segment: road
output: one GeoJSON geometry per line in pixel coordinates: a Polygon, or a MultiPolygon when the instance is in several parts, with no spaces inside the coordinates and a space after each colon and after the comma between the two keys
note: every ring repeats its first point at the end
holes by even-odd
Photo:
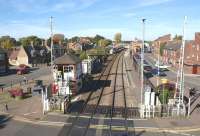
{"type": "MultiPolygon", "coordinates": [[[[185,84],[186,86],[191,88],[194,87],[200,89],[200,84],[199,86],[200,81],[200,77],[185,76],[185,84]]],[[[167,74],[166,78],[173,81],[177,81],[176,80],[177,73],[173,71],[166,71],[165,73],[167,74]]],[[[145,56],[145,60],[154,67],[155,62],[153,56],[152,58],[152,54],[146,53],[145,56]]]]}
{"type": "MultiPolygon", "coordinates": [[[[3,123],[0,123],[0,135],[3,136],[66,136],[65,132],[64,134],[63,132],[69,128],[67,126],[63,127],[57,126],[53,126],[37,124],[28,123],[17,121],[11,119],[11,120],[8,121],[3,123]]],[[[160,132],[148,132],[143,130],[139,130],[137,131],[133,131],[129,133],[129,136],[198,136],[200,135],[200,131],[190,132],[179,132],[175,131],[169,132],[165,132],[161,130],[160,132]]],[[[125,136],[124,131],[120,130],[120,128],[115,128],[115,130],[113,130],[113,136],[125,136]]],[[[87,136],[96,136],[98,130],[103,128],[97,128],[99,129],[94,128],[90,128],[88,132],[87,136]]],[[[102,136],[106,136],[108,133],[108,129],[103,129],[101,135],[102,136]]],[[[81,136],[82,134],[78,131],[75,131],[77,132],[73,134],[76,136],[81,136]]]]}
{"type": "Polygon", "coordinates": [[[3,136],[57,136],[60,130],[60,128],[52,126],[50,126],[36,125],[28,123],[21,122],[12,120],[9,121],[1,124],[0,125],[0,135],[3,136]]]}
{"type": "Polygon", "coordinates": [[[29,80],[38,78],[42,76],[49,75],[50,73],[51,72],[49,67],[42,67],[44,68],[40,68],[36,69],[37,68],[31,69],[31,70],[28,74],[22,75],[18,75],[14,73],[10,73],[10,74],[4,76],[0,76],[0,86],[7,87],[11,85],[11,81],[14,84],[21,83],[19,82],[23,81],[23,77],[25,76],[27,80],[29,80]]]}

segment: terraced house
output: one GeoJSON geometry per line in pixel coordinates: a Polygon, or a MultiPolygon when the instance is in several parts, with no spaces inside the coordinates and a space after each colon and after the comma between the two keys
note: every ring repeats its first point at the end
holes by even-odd
{"type": "MultiPolygon", "coordinates": [[[[200,74],[200,39],[200,33],[195,33],[195,39],[193,40],[187,40],[185,44],[185,52],[184,63],[184,67],[185,73],[192,74],[200,74]]],[[[163,50],[163,61],[165,64],[169,64],[173,67],[179,68],[178,67],[180,56],[180,52],[182,44],[182,41],[168,41],[163,50]]]]}

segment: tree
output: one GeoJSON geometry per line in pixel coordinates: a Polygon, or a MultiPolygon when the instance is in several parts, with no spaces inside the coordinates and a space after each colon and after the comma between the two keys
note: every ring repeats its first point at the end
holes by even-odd
{"type": "Polygon", "coordinates": [[[116,33],[114,38],[116,43],[117,43],[117,44],[121,42],[122,37],[121,33],[116,33]]]}
{"type": "Polygon", "coordinates": [[[26,46],[31,44],[32,41],[34,45],[39,45],[39,46],[43,43],[41,42],[45,39],[42,39],[36,36],[27,36],[29,37],[24,37],[19,39],[19,43],[20,42],[22,46],[26,46]]]}
{"type": "Polygon", "coordinates": [[[67,41],[72,42],[78,42],[79,41],[79,37],[77,36],[75,36],[71,38],[67,41]]]}
{"type": "Polygon", "coordinates": [[[162,43],[160,46],[160,56],[163,56],[164,46],[165,48],[166,43],[162,43]]]}
{"type": "Polygon", "coordinates": [[[184,36],[178,35],[176,34],[174,38],[172,39],[174,40],[178,40],[176,41],[181,40],[182,40],[182,37],[184,36]]]}
{"type": "Polygon", "coordinates": [[[17,43],[15,39],[16,38],[13,38],[9,36],[2,36],[0,39],[0,46],[5,49],[9,49],[17,45],[15,44],[17,43]]]}
{"type": "Polygon", "coordinates": [[[100,47],[105,47],[111,44],[113,42],[111,40],[105,39],[101,39],[100,41],[99,39],[98,45],[102,46],[100,47]]]}
{"type": "Polygon", "coordinates": [[[97,45],[101,45],[99,43],[99,41],[106,38],[102,37],[104,36],[96,35],[92,40],[93,43],[97,45]]]}
{"type": "Polygon", "coordinates": [[[88,55],[87,55],[86,51],[82,51],[84,52],[81,52],[80,57],[81,60],[88,59],[88,55]]]}

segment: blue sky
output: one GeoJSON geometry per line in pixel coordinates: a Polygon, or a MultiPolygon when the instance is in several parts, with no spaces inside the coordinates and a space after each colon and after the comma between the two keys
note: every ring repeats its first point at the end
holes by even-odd
{"type": "Polygon", "coordinates": [[[36,35],[45,38],[49,37],[50,33],[49,26],[49,17],[54,16],[54,33],[63,33],[67,37],[71,37],[76,35],[81,36],[94,36],[95,34],[99,34],[111,39],[113,39],[115,33],[121,32],[123,40],[132,40],[136,37],[141,39],[142,32],[141,18],[147,18],[146,27],[146,39],[152,40],[164,34],[170,33],[173,35],[182,33],[183,20],[185,15],[188,16],[186,35],[187,39],[194,39],[194,33],[200,31],[200,16],[199,12],[200,4],[200,0],[0,0],[0,35],[10,35],[16,38],[31,35],[36,35]]]}

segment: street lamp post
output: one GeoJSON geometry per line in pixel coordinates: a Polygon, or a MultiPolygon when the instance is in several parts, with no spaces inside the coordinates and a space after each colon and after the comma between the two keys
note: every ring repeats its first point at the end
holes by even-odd
{"type": "Polygon", "coordinates": [[[141,50],[141,107],[143,103],[143,98],[144,84],[144,72],[143,74],[144,68],[144,47],[145,41],[144,43],[145,35],[145,23],[146,19],[142,19],[142,24],[143,22],[142,26],[143,32],[142,36],[143,34],[143,38],[141,50]]]}

